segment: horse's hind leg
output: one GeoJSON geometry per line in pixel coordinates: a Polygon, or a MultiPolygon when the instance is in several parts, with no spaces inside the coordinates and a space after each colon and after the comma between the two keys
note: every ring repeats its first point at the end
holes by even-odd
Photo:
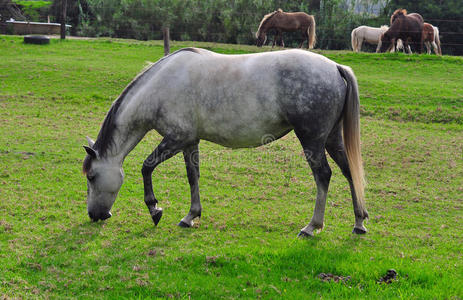
{"type": "Polygon", "coordinates": [[[296,133],[302,145],[307,160],[312,170],[317,186],[317,196],[313,215],[309,224],[303,228],[301,230],[298,236],[305,237],[314,235],[313,230],[322,229],[324,225],[324,217],[327,193],[331,175],[331,171],[326,158],[323,141],[311,141],[309,137],[296,133]]]}
{"type": "MultiPolygon", "coordinates": [[[[438,55],[439,55],[437,44],[433,41],[432,40],[431,44],[435,54],[438,55]]],[[[429,54],[431,54],[431,50],[429,50],[429,54]]]]}
{"type": "Polygon", "coordinates": [[[201,211],[202,209],[200,201],[199,188],[199,179],[200,175],[199,168],[199,160],[198,143],[184,149],[183,152],[187,173],[188,180],[190,185],[191,197],[191,206],[189,211],[187,215],[182,219],[178,225],[182,227],[193,227],[193,219],[201,216],[201,211]]]}
{"type": "Polygon", "coordinates": [[[425,43],[424,41],[425,48],[426,46],[427,54],[430,55],[431,53],[431,46],[430,42],[426,41],[425,43]]]}
{"type": "Polygon", "coordinates": [[[159,164],[175,155],[181,150],[184,145],[184,143],[166,136],[161,142],[158,146],[148,157],[143,164],[142,171],[144,186],[144,201],[156,226],[160,220],[162,216],[162,209],[157,207],[158,202],[154,195],[152,185],[152,174],[154,170],[159,164]]]}
{"type": "Polygon", "coordinates": [[[303,31],[302,32],[302,40],[299,47],[300,48],[302,49],[304,41],[307,41],[307,49],[309,49],[309,33],[308,35],[307,30],[303,31]]]}
{"type": "Polygon", "coordinates": [[[361,52],[361,50],[363,43],[363,38],[359,38],[358,40],[358,44],[357,49],[358,49],[357,52],[361,52]]]}
{"type": "Polygon", "coordinates": [[[326,145],[326,149],[335,162],[340,168],[343,174],[349,182],[353,204],[354,211],[355,217],[355,225],[352,233],[361,234],[366,233],[367,231],[363,224],[364,219],[368,217],[368,214],[366,210],[361,210],[358,203],[354,187],[344,145],[341,133],[342,133],[340,125],[338,125],[332,132],[328,138],[326,145]]]}

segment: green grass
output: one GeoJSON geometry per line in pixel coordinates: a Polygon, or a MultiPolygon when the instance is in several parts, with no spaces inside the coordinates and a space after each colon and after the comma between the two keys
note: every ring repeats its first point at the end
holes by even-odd
{"type": "Polygon", "coordinates": [[[38,22],[43,21],[47,21],[46,19],[49,12],[48,12],[52,4],[52,1],[46,1],[36,0],[32,1],[22,0],[14,0],[13,2],[18,5],[19,5],[22,12],[28,21],[34,21],[38,22]]]}
{"type": "Polygon", "coordinates": [[[50,6],[52,3],[52,1],[44,1],[36,0],[32,1],[22,0],[14,0],[13,2],[17,4],[22,6],[27,9],[37,9],[43,7],[50,6]]]}
{"type": "MultiPolygon", "coordinates": [[[[189,188],[182,157],[177,156],[159,166],[152,179],[165,216],[155,229],[143,201],[143,185],[140,172],[142,162],[161,139],[155,132],[150,133],[127,158],[124,165],[126,179],[112,211],[114,217],[104,222],[90,223],[86,211],[86,179],[81,173],[85,135],[96,137],[101,123],[112,101],[148,61],[157,61],[163,52],[160,42],[143,42],[112,40],[53,40],[49,46],[24,45],[19,37],[0,36],[0,250],[0,296],[31,298],[193,298],[350,298],[461,299],[463,295],[462,231],[463,187],[462,62],[462,58],[452,57],[358,54],[341,51],[322,51],[324,55],[354,69],[359,81],[362,106],[362,142],[368,185],[365,196],[371,217],[367,225],[369,232],[366,236],[352,236],[353,210],[346,181],[330,159],[333,171],[328,199],[324,230],[312,239],[300,240],[295,236],[309,220],[314,206],[315,185],[296,138],[292,133],[274,143],[254,149],[229,150],[207,142],[201,142],[201,190],[203,216],[194,229],[182,229],[175,225],[189,210],[189,188]],[[323,282],[317,276],[321,272],[352,277],[345,283],[323,282]],[[398,271],[398,280],[389,285],[376,283],[391,267],[398,271]]],[[[256,47],[192,43],[173,43],[173,48],[195,45],[226,53],[261,52],[256,47]]]]}

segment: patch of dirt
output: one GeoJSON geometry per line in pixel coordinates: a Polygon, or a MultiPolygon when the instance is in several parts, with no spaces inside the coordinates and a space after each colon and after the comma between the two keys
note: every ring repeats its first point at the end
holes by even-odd
{"type": "Polygon", "coordinates": [[[351,276],[346,276],[336,275],[329,273],[320,273],[318,276],[322,281],[327,282],[332,282],[330,281],[339,282],[346,282],[350,280],[351,278],[351,276]]]}
{"type": "Polygon", "coordinates": [[[383,283],[388,284],[392,283],[392,282],[397,280],[397,272],[393,269],[391,269],[387,271],[386,274],[377,281],[379,283],[383,283]]]}
{"type": "Polygon", "coordinates": [[[11,231],[12,229],[12,225],[7,222],[3,220],[0,220],[0,227],[3,227],[4,231],[7,232],[11,231]]]}
{"type": "Polygon", "coordinates": [[[216,265],[218,257],[219,256],[206,256],[206,263],[212,265],[216,265]]]}

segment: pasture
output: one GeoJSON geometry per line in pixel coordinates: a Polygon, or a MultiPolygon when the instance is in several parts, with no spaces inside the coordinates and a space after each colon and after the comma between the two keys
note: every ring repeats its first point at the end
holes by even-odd
{"type": "MultiPolygon", "coordinates": [[[[142,162],[162,138],[154,132],[149,133],[124,162],[125,180],[112,211],[113,217],[103,222],[91,223],[86,212],[86,181],[81,171],[86,134],[95,139],[110,104],[148,61],[155,61],[163,55],[161,43],[114,40],[52,40],[48,46],[24,45],[20,37],[0,36],[0,296],[30,298],[175,298],[186,299],[237,298],[349,298],[461,299],[463,295],[463,185],[463,58],[443,56],[353,53],[346,51],[320,51],[323,55],[353,68],[358,78],[362,108],[362,144],[367,183],[366,200],[371,219],[365,224],[369,232],[362,236],[351,235],[354,218],[347,182],[330,158],[333,174],[328,195],[324,229],[312,239],[296,239],[297,232],[308,222],[314,208],[315,184],[296,137],[292,132],[276,142],[254,149],[230,150],[204,141],[200,143],[202,217],[194,228],[186,229],[175,226],[189,209],[190,193],[182,156],[177,156],[160,165],[153,174],[153,185],[164,214],[158,227],[154,227],[143,200],[142,162]],[[391,284],[377,283],[388,269],[395,269],[399,276],[391,284]],[[347,278],[339,283],[320,280],[319,273],[329,273],[347,278]]],[[[186,46],[204,47],[222,53],[244,53],[270,50],[255,47],[187,42],[173,44],[174,50],[186,46]]]]}

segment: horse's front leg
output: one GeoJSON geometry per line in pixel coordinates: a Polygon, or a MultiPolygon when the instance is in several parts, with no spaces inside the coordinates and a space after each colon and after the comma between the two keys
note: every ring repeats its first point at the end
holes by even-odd
{"type": "Polygon", "coordinates": [[[299,47],[300,48],[302,49],[304,41],[307,40],[307,49],[309,49],[309,36],[306,30],[305,33],[303,30],[302,35],[302,40],[299,47]]]}
{"type": "Polygon", "coordinates": [[[199,179],[200,175],[199,166],[199,157],[198,144],[196,144],[191,146],[184,149],[183,153],[186,167],[187,175],[190,187],[191,197],[191,204],[190,209],[187,215],[182,219],[178,225],[182,227],[192,227],[194,223],[193,224],[193,220],[197,217],[201,217],[201,211],[202,209],[200,201],[199,188],[199,179]]]}
{"type": "Polygon", "coordinates": [[[158,202],[154,195],[152,184],[152,174],[154,170],[159,164],[173,156],[181,149],[181,143],[177,142],[169,137],[165,137],[155,150],[148,157],[143,164],[142,171],[144,186],[144,200],[147,207],[148,208],[153,221],[157,226],[162,216],[162,208],[157,207],[158,202]]]}
{"type": "Polygon", "coordinates": [[[404,53],[408,52],[408,54],[412,54],[410,46],[408,42],[408,39],[406,39],[403,41],[404,49],[404,53]]]}

